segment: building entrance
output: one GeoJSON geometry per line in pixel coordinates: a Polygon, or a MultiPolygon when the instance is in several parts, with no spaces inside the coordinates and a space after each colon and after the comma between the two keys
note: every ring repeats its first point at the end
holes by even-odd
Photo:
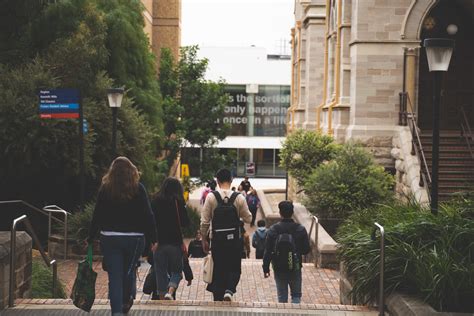
{"type": "MultiPolygon", "coordinates": [[[[474,64],[473,60],[474,50],[474,2],[470,0],[441,0],[430,12],[426,17],[422,25],[421,42],[426,38],[450,38],[455,40],[455,46],[448,72],[443,75],[440,123],[441,130],[459,130],[461,119],[461,107],[465,112],[472,127],[474,123],[474,64]]],[[[418,108],[419,125],[422,130],[428,130],[432,129],[433,76],[429,72],[425,49],[420,48],[418,108]]]]}

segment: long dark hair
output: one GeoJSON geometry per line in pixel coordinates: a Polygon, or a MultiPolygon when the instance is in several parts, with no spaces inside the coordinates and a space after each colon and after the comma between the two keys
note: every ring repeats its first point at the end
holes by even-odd
{"type": "Polygon", "coordinates": [[[155,195],[155,199],[164,199],[173,200],[175,199],[180,201],[184,201],[183,191],[183,187],[180,181],[177,179],[173,177],[167,177],[163,182],[161,186],[160,191],[155,195]]]}
{"type": "Polygon", "coordinates": [[[100,190],[103,190],[111,199],[118,200],[128,200],[133,198],[137,194],[140,175],[136,166],[126,157],[121,156],[116,158],[111,164],[107,173],[103,176],[100,190]]]}

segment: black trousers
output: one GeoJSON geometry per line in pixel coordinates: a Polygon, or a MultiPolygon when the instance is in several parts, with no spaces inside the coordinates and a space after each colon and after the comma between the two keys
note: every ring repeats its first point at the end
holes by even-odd
{"type": "Polygon", "coordinates": [[[212,243],[212,251],[211,251],[214,263],[213,276],[213,281],[209,288],[213,293],[214,301],[222,301],[226,291],[231,291],[232,293],[236,293],[236,288],[240,280],[241,270],[241,260],[242,246],[240,241],[230,244],[226,244],[212,243]]]}

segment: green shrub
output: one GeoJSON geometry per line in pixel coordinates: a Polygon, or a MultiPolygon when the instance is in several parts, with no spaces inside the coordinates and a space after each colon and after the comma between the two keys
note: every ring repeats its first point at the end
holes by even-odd
{"type": "Polygon", "coordinates": [[[290,175],[294,177],[300,186],[302,187],[311,171],[325,161],[332,159],[335,155],[339,146],[336,144],[331,136],[321,134],[313,131],[302,130],[298,130],[287,136],[280,152],[280,165],[286,169],[290,175]]]}
{"type": "Polygon", "coordinates": [[[196,235],[197,230],[199,230],[200,226],[200,215],[197,209],[194,207],[188,205],[186,208],[189,220],[190,220],[190,225],[187,227],[183,228],[183,234],[185,238],[194,238],[196,235]]]}
{"type": "Polygon", "coordinates": [[[421,298],[439,311],[464,312],[474,312],[472,301],[474,294],[474,229],[473,210],[459,202],[442,206],[437,216],[413,203],[403,204],[399,203],[392,206],[380,206],[352,214],[339,229],[337,237],[340,246],[339,251],[340,258],[344,263],[353,288],[350,294],[355,302],[364,304],[376,300],[378,296],[379,264],[380,264],[379,249],[380,240],[371,240],[375,220],[384,226],[386,236],[385,259],[385,294],[388,295],[395,291],[410,294],[421,298]]]}
{"type": "MultiPolygon", "coordinates": [[[[32,262],[32,294],[32,298],[53,298],[52,291],[52,273],[51,268],[48,268],[40,258],[34,258],[32,262]]],[[[56,294],[54,298],[67,298],[62,284],[58,278],[57,283],[56,294]]]]}
{"type": "Polygon", "coordinates": [[[95,202],[88,202],[84,207],[84,211],[77,211],[68,217],[68,235],[75,240],[80,241],[87,239],[89,231],[90,223],[91,223],[95,206],[95,202]]]}
{"type": "Polygon", "coordinates": [[[335,159],[317,167],[304,184],[306,198],[304,202],[307,208],[312,212],[323,218],[345,218],[354,211],[366,208],[378,203],[385,203],[393,197],[392,189],[394,182],[394,178],[384,171],[383,167],[376,165],[371,155],[361,146],[351,143],[347,143],[339,150],[335,159]]]}

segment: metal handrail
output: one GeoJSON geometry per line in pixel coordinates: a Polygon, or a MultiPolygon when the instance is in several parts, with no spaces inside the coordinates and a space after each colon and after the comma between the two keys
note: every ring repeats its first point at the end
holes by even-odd
{"type": "Polygon", "coordinates": [[[474,160],[474,153],[472,149],[471,143],[472,137],[472,133],[468,119],[463,106],[460,109],[460,111],[462,116],[461,125],[461,136],[464,137],[467,143],[468,147],[471,156],[474,160]]]}
{"type": "Polygon", "coordinates": [[[44,211],[48,212],[48,241],[51,234],[51,228],[52,224],[51,219],[55,217],[52,217],[52,213],[60,213],[64,215],[64,245],[64,260],[68,259],[67,258],[67,249],[68,227],[68,217],[69,213],[63,209],[56,205],[50,205],[43,207],[44,211]]]}
{"type": "Polygon", "coordinates": [[[16,282],[15,277],[16,246],[16,229],[18,224],[22,223],[23,221],[27,230],[31,236],[41,255],[45,263],[48,267],[52,267],[53,272],[52,293],[53,299],[56,293],[57,271],[57,264],[56,260],[51,260],[42,247],[40,242],[34,231],[32,226],[29,220],[26,215],[22,215],[14,220],[12,224],[11,235],[10,248],[10,269],[9,292],[9,302],[8,300],[9,307],[14,307],[14,290],[16,282]]]}
{"type": "Polygon", "coordinates": [[[377,228],[380,232],[380,266],[379,289],[379,316],[383,316],[385,315],[384,311],[385,309],[384,292],[384,275],[385,257],[384,253],[385,243],[385,236],[384,227],[379,224],[376,222],[374,222],[375,228],[372,234],[372,238],[375,242],[375,235],[377,228]]]}
{"type": "Polygon", "coordinates": [[[431,176],[426,159],[423,148],[420,135],[418,129],[417,118],[414,112],[413,107],[411,101],[407,92],[401,92],[400,95],[401,108],[405,111],[403,114],[404,121],[409,127],[410,131],[412,135],[412,149],[411,154],[416,155],[422,166],[420,169],[420,186],[424,186],[425,182],[427,184],[426,188],[428,191],[428,198],[430,199],[429,189],[429,185],[432,181],[431,176]]]}
{"type": "Polygon", "coordinates": [[[51,205],[45,206],[42,210],[22,200],[8,200],[6,201],[0,201],[0,205],[3,204],[22,204],[39,213],[45,216],[48,216],[48,241],[51,235],[51,227],[52,219],[64,225],[64,259],[67,259],[67,247],[68,225],[68,215],[72,214],[68,212],[56,205],[51,205]],[[64,216],[64,221],[63,221],[56,217],[52,216],[52,213],[62,213],[64,216]]]}
{"type": "MultiPolygon", "coordinates": [[[[314,227],[315,229],[315,245],[316,246],[312,247],[312,251],[315,247],[316,250],[314,255],[316,260],[315,263],[317,263],[318,245],[318,239],[319,225],[319,221],[317,217],[313,215],[311,215],[311,225],[308,233],[308,237],[310,244],[311,242],[311,237],[313,229],[314,227]]],[[[305,262],[306,261],[307,255],[305,255],[305,262]]]]}

